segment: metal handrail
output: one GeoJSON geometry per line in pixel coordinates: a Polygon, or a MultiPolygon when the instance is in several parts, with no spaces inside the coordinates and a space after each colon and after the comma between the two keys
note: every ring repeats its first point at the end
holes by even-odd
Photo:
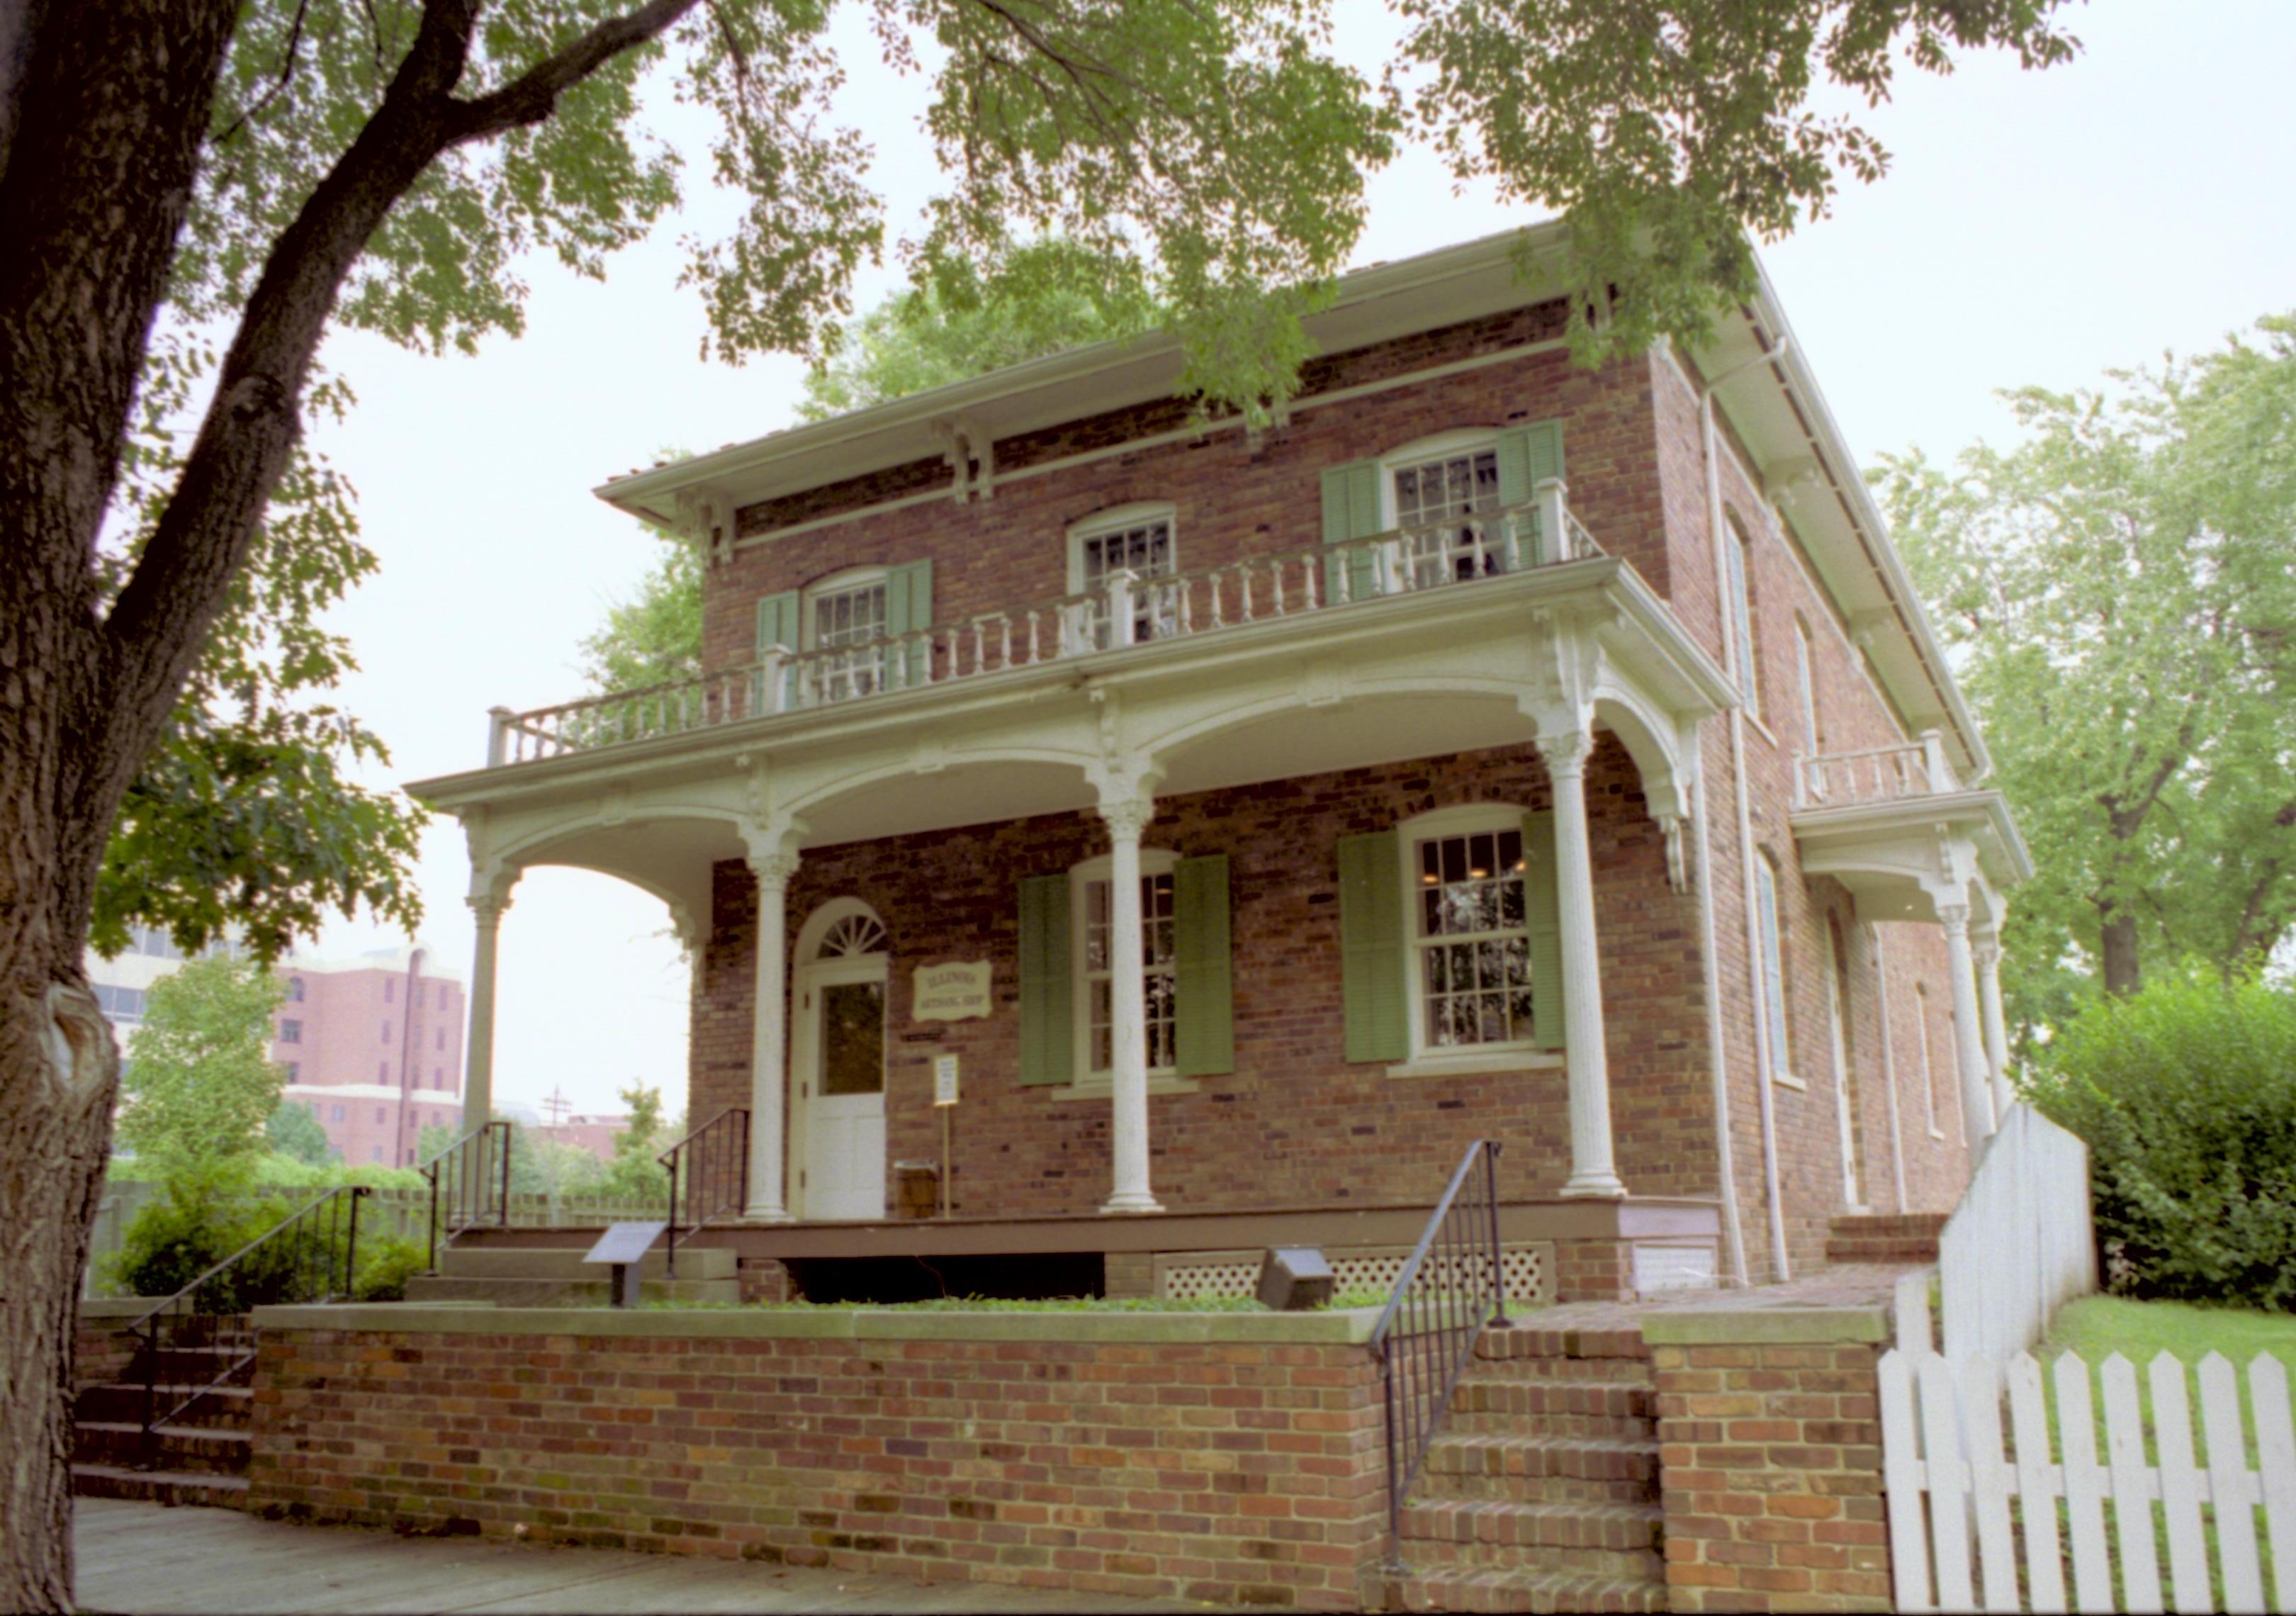
{"type": "Polygon", "coordinates": [[[497,1118],[462,1135],[418,1168],[430,1188],[430,1206],[428,1225],[427,1266],[436,1268],[439,1251],[469,1228],[486,1223],[508,1228],[512,1123],[497,1118]]]}
{"type": "Polygon", "coordinates": [[[1388,1484],[1390,1570],[1401,1571],[1400,1530],[1402,1507],[1447,1412],[1450,1399],[1486,1327],[1507,1325],[1497,1219],[1496,1162],[1502,1145],[1486,1138],[1469,1146],[1399,1276],[1368,1342],[1381,1366],[1388,1484]]]}
{"type": "Polygon", "coordinates": [[[742,1107],[726,1107],[672,1145],[658,1161],[669,1173],[668,1226],[665,1235],[668,1278],[676,1278],[676,1254],[680,1240],[729,1212],[739,1212],[747,1205],[750,1111],[742,1107]],[[688,1218],[682,1235],[680,1227],[681,1181],[685,1189],[684,1202],[688,1218]]]}
{"type": "Polygon", "coordinates": [[[180,1368],[176,1357],[204,1346],[211,1349],[223,1339],[219,1320],[238,1316],[242,1297],[219,1283],[235,1273],[239,1284],[247,1283],[249,1264],[260,1253],[275,1267],[276,1284],[265,1287],[264,1303],[327,1301],[351,1295],[355,1284],[359,1203],[370,1194],[370,1186],[354,1184],[328,1190],[208,1269],[127,1325],[125,1333],[139,1340],[143,1363],[142,1460],[147,1469],[153,1461],[159,1429],[250,1366],[256,1355],[250,1338],[204,1380],[162,1381],[163,1371],[180,1368]],[[163,1410],[160,1405],[162,1384],[184,1392],[163,1410]],[[226,1299],[234,1305],[226,1309],[217,1306],[226,1299]]]}

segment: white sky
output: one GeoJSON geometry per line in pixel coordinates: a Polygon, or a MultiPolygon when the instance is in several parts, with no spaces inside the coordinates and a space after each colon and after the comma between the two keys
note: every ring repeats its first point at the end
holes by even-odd
{"type": "MultiPolygon", "coordinates": [[[[1763,254],[1834,412],[1860,458],[1917,444],[1936,458],[2010,427],[1993,390],[2031,382],[2069,389],[2104,371],[2211,346],[2262,314],[2296,309],[2296,103],[2285,82],[2296,57],[2296,4],[2099,0],[2070,14],[2087,50],[2072,66],[2029,76],[2006,58],[1979,58],[1946,80],[1906,73],[1896,101],[1867,119],[1897,160],[1888,179],[1846,194],[1833,217],[1763,254]]],[[[704,450],[790,424],[802,373],[786,359],[733,370],[699,362],[699,299],[675,286],[679,234],[712,228],[726,203],[706,196],[682,219],[614,262],[603,285],[534,261],[527,335],[488,343],[478,359],[419,357],[357,336],[337,339],[326,355],[360,395],[352,420],[321,442],[359,488],[365,534],[384,567],[337,616],[364,662],[344,698],[395,750],[377,784],[466,769],[481,761],[488,706],[538,707],[578,694],[576,643],[652,563],[657,542],[587,491],[669,446],[704,450]]],[[[560,1085],[577,1110],[607,1110],[634,1077],[662,1085],[673,1112],[684,1105],[686,974],[658,902],[605,877],[548,869],[524,877],[502,933],[496,1096],[532,1103],[560,1085]]],[[[1376,177],[1360,262],[1401,258],[1528,219],[1452,191],[1435,164],[1415,152],[1376,177]]],[[[919,86],[879,73],[865,40],[845,101],[876,137],[897,230],[928,192],[930,161],[896,109],[922,105],[919,86]]],[[[451,820],[434,824],[423,845],[424,939],[467,967],[472,943],[463,842],[451,820]]],[[[1374,75],[1391,27],[1382,11],[1342,0],[1341,50],[1374,75]]],[[[364,921],[332,925],[317,947],[334,954],[396,940],[364,921]]],[[[898,283],[889,268],[864,281],[864,307],[898,283]]]]}

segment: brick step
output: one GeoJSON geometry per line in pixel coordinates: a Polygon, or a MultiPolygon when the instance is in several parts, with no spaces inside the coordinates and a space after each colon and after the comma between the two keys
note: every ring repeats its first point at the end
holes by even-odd
{"type": "Polygon", "coordinates": [[[1667,1590],[1662,1581],[1620,1579],[1524,1570],[1431,1565],[1386,1579],[1384,1608],[1415,1612],[1664,1612],[1668,1608],[1667,1590]]]}
{"type": "Polygon", "coordinates": [[[129,1499],[173,1505],[191,1505],[245,1509],[249,1486],[246,1477],[177,1472],[139,1471],[114,1465],[75,1463],[71,1468],[76,1496],[129,1499]]]}
{"type": "Polygon", "coordinates": [[[1830,1219],[1830,1228],[1836,1233],[1863,1233],[1886,1237],[1934,1237],[1940,1234],[1952,1215],[1946,1212],[1916,1213],[1844,1213],[1830,1219]]]}
{"type": "MultiPolygon", "coordinates": [[[[247,1431],[181,1424],[162,1424],[155,1430],[154,1465],[168,1472],[245,1475],[252,1440],[247,1431]]],[[[144,1457],[141,1423],[82,1421],[75,1424],[74,1462],[127,1468],[137,1466],[144,1457]]]]}
{"type": "MultiPolygon", "coordinates": [[[[209,1389],[193,1403],[174,1414],[172,1423],[209,1429],[244,1431],[250,1423],[253,1390],[247,1385],[228,1385],[209,1389]]],[[[77,1395],[75,1417],[78,1421],[102,1423],[132,1423],[139,1428],[144,1416],[144,1389],[141,1384],[107,1383],[83,1387],[77,1395]]],[[[196,1388],[187,1384],[164,1384],[156,1389],[159,1406],[164,1411],[191,1395],[196,1388]]]]}
{"type": "Polygon", "coordinates": [[[140,1382],[156,1366],[160,1378],[175,1383],[202,1384],[228,1374],[251,1372],[255,1346],[251,1337],[243,1343],[186,1345],[137,1350],[123,1374],[124,1379],[140,1382]]]}
{"type": "Polygon", "coordinates": [[[1647,1362],[1651,1355],[1638,1328],[1593,1329],[1557,1326],[1533,1322],[1528,1317],[1505,1328],[1487,1330],[1477,1342],[1477,1357],[1487,1359],[1550,1358],[1557,1359],[1636,1359],[1647,1362]]]}
{"type": "Polygon", "coordinates": [[[1657,1502],[1657,1443],[1653,1440],[1570,1439],[1531,1434],[1447,1431],[1431,1445],[1414,1491],[1415,1497],[1541,1504],[1648,1505],[1657,1502]]]}
{"type": "MultiPolygon", "coordinates": [[[[1474,1376],[1464,1379],[1453,1390],[1449,1409],[1453,1418],[1488,1415],[1515,1422],[1538,1421],[1537,1433],[1554,1436],[1611,1437],[1631,1440],[1650,1439],[1656,1413],[1656,1390],[1651,1384],[1611,1381],[1546,1382],[1474,1376]],[[1607,1422],[1610,1428],[1549,1423],[1557,1418],[1607,1422]]],[[[1500,1431],[1521,1430],[1519,1425],[1497,1427],[1500,1431]]]]}
{"type": "Polygon", "coordinates": [[[1910,1264],[1936,1262],[1939,1239],[1949,1213],[1846,1214],[1830,1219],[1826,1252],[1829,1262],[1910,1264]]]}
{"type": "Polygon", "coordinates": [[[1656,1506],[1520,1504],[1489,1501],[1431,1500],[1406,1505],[1400,1539],[1406,1563],[1598,1577],[1621,1581],[1664,1581],[1664,1560],[1657,1541],[1662,1532],[1656,1506]]]}
{"type": "Polygon", "coordinates": [[[1528,1356],[1490,1358],[1478,1358],[1471,1360],[1461,1379],[1466,1381],[1564,1383],[1595,1382],[1650,1385],[1655,1382],[1648,1361],[1621,1358],[1573,1358],[1528,1356]]]}
{"type": "Polygon", "coordinates": [[[1829,1237],[1824,1249],[1828,1263],[1835,1265],[1878,1265],[1915,1267],[1935,1264],[1939,1258],[1939,1246],[1936,1241],[1890,1240],[1863,1237],[1850,1238],[1829,1237]]]}

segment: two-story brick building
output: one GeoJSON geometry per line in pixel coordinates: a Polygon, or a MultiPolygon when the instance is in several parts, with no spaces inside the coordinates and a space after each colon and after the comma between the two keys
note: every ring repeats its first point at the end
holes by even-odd
{"type": "Polygon", "coordinates": [[[1272,1239],[1318,1239],[1376,1278],[1476,1136],[1502,1140],[1507,1235],[1527,1288],[1565,1297],[1763,1276],[1817,1259],[1834,1214],[1949,1207],[2006,1083],[1995,966],[2003,898],[2027,859],[1921,606],[1774,298],[1764,291],[1696,352],[1664,349],[1586,370],[1567,354],[1548,228],[1530,233],[1527,275],[1510,234],[1357,273],[1310,328],[1322,350],[1279,424],[1191,423],[1165,338],[1075,351],[615,480],[599,493],[707,554],[703,679],[496,719],[488,767],[415,788],[467,828],[480,933],[471,997],[470,1115],[487,1114],[496,927],[521,869],[547,863],[606,871],[661,897],[695,956],[689,1115],[747,1161],[722,1240],[756,1264],[1009,1253],[1119,1291],[1214,1289],[1272,1239]],[[895,1221],[898,1163],[947,1163],[949,1219],[895,1221]],[[962,1096],[945,1117],[933,1101],[947,1055],[962,1096]]]}

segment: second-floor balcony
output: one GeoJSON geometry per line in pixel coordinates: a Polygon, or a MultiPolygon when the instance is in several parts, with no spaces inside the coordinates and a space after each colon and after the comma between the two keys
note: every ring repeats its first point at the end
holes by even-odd
{"type": "Polygon", "coordinates": [[[1915,741],[1841,752],[1797,757],[1794,765],[1794,808],[1796,812],[1951,794],[1964,790],[1946,750],[1942,733],[1925,729],[1915,741]]]}
{"type": "Polygon", "coordinates": [[[1094,588],[900,634],[823,646],[767,645],[756,660],[694,679],[517,712],[497,707],[492,714],[488,766],[505,767],[702,731],[1064,663],[1095,666],[1168,643],[1243,634],[1284,621],[1341,611],[1376,612],[1383,603],[1495,582],[1604,554],[1567,506],[1562,483],[1550,480],[1528,504],[1396,529],[1365,539],[1155,576],[1118,570],[1094,588]]]}

